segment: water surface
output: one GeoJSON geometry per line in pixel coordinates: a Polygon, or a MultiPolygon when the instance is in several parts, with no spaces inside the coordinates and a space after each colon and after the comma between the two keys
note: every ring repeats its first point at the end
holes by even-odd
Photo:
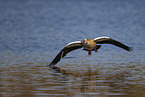
{"type": "Polygon", "coordinates": [[[35,97],[39,96],[62,97],[97,97],[121,97],[119,96],[128,97],[144,97],[145,85],[145,42],[145,17],[145,0],[129,0],[124,1],[120,0],[77,0],[40,0],[1,0],[0,3],[0,70],[0,96],[5,97],[9,96],[14,97],[35,97]],[[95,38],[100,36],[108,36],[134,48],[132,52],[128,52],[120,48],[110,45],[103,45],[97,53],[93,52],[91,56],[88,56],[86,52],[81,49],[70,53],[64,58],[53,68],[47,66],[61,49],[68,43],[72,41],[82,40],[86,38],[95,38]]]}

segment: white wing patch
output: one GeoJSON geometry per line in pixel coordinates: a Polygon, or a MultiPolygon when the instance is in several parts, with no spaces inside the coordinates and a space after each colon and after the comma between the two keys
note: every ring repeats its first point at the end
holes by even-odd
{"type": "Polygon", "coordinates": [[[68,43],[65,47],[72,45],[79,44],[82,42],[80,41],[76,41],[68,43]]]}
{"type": "Polygon", "coordinates": [[[102,39],[107,38],[107,39],[111,37],[102,36],[104,37],[98,37],[93,40],[98,40],[102,39]]]}

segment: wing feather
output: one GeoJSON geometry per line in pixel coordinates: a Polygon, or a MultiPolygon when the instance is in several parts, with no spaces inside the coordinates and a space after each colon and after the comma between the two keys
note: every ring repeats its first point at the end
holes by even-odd
{"type": "Polygon", "coordinates": [[[120,42],[113,39],[109,37],[97,37],[99,38],[95,38],[94,41],[98,44],[112,44],[119,47],[124,49],[128,51],[131,51],[132,49],[132,47],[128,47],[128,46],[120,42]]]}
{"type": "Polygon", "coordinates": [[[53,66],[59,62],[61,58],[62,58],[68,54],[70,52],[77,49],[82,48],[82,44],[81,41],[74,41],[76,42],[72,42],[66,45],[57,55],[49,65],[49,66],[53,66]]]}

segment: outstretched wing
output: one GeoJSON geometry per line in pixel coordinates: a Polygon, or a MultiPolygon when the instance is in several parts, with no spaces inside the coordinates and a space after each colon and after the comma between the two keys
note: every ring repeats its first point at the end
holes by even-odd
{"type": "Polygon", "coordinates": [[[82,44],[81,41],[74,41],[76,42],[72,42],[66,45],[57,55],[49,65],[50,66],[57,64],[60,60],[62,58],[65,56],[67,56],[65,55],[72,51],[77,49],[82,48],[82,44]]]}
{"type": "Polygon", "coordinates": [[[124,49],[128,51],[131,51],[132,49],[133,48],[126,46],[128,45],[125,45],[122,43],[113,39],[109,37],[97,37],[99,38],[95,38],[94,41],[98,44],[112,44],[119,47],[124,49]]]}

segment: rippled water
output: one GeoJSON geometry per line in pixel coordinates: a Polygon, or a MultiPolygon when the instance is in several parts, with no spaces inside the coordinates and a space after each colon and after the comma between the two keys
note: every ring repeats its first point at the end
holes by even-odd
{"type": "Polygon", "coordinates": [[[5,97],[9,96],[14,97],[32,97],[39,96],[62,97],[109,97],[116,97],[120,96],[127,97],[144,97],[145,85],[145,36],[145,1],[143,0],[138,1],[138,0],[89,0],[42,0],[0,0],[0,71],[0,96],[5,97]],[[113,38],[134,48],[133,52],[128,52],[112,45],[106,45],[102,46],[98,53],[94,53],[89,57],[86,52],[81,50],[77,50],[70,53],[57,64],[56,67],[52,68],[45,66],[50,63],[59,51],[68,43],[72,41],[81,40],[88,38],[95,38],[101,36],[108,36],[113,38]]]}

